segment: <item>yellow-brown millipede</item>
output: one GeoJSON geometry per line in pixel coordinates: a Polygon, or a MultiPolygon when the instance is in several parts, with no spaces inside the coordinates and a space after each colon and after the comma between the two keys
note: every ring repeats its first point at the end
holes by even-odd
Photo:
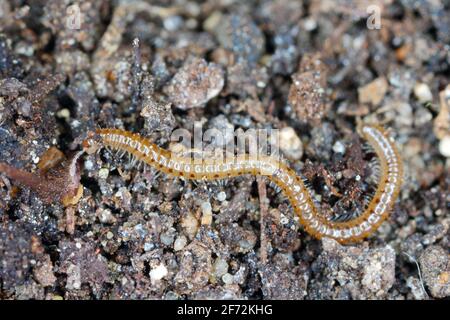
{"type": "MultiPolygon", "coordinates": [[[[381,127],[373,125],[359,125],[358,131],[369,143],[374,149],[380,160],[381,173],[376,192],[364,212],[351,220],[343,222],[332,221],[319,214],[310,194],[300,177],[284,163],[268,156],[259,156],[255,158],[246,154],[223,160],[209,159],[196,160],[186,157],[180,157],[152,143],[147,139],[127,131],[116,129],[98,129],[96,133],[100,136],[101,144],[114,150],[125,151],[158,170],[172,176],[196,180],[212,180],[230,178],[245,174],[260,175],[265,175],[280,187],[289,200],[301,223],[309,234],[317,238],[326,237],[332,238],[342,243],[356,242],[366,237],[376,230],[383,221],[388,217],[400,190],[402,179],[402,163],[395,145],[381,127]]],[[[95,144],[94,139],[88,138],[83,145],[87,148],[95,144]]]]}

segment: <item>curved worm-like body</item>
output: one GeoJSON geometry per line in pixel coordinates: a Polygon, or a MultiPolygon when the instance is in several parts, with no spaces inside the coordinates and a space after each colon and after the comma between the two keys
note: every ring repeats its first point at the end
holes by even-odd
{"type": "MultiPolygon", "coordinates": [[[[320,214],[313,202],[310,194],[302,180],[294,171],[278,160],[267,156],[252,157],[247,154],[227,159],[196,159],[185,157],[180,157],[167,150],[161,148],[142,137],[127,131],[116,129],[100,129],[96,132],[100,137],[103,145],[113,149],[125,151],[151,166],[169,175],[194,180],[211,180],[229,178],[245,174],[260,175],[265,175],[279,186],[288,198],[301,223],[309,234],[317,238],[326,237],[332,238],[342,243],[355,242],[366,237],[376,230],[387,217],[398,195],[402,178],[402,164],[397,149],[383,129],[377,126],[361,125],[357,131],[371,144],[380,160],[381,168],[380,180],[375,194],[364,212],[354,219],[343,222],[331,221],[320,214]]],[[[93,142],[90,138],[84,142],[84,147],[89,147],[93,142]]]]}

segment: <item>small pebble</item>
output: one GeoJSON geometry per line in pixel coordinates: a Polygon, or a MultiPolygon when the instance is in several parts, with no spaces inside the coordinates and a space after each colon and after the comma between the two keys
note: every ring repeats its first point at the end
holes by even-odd
{"type": "Polygon", "coordinates": [[[424,103],[432,101],[433,98],[432,93],[428,85],[424,83],[417,83],[414,88],[414,94],[417,99],[420,103],[424,103]]]}
{"type": "Polygon", "coordinates": [[[172,291],[170,291],[166,293],[164,299],[167,300],[179,300],[180,298],[178,294],[172,291]]]}
{"type": "Polygon", "coordinates": [[[181,235],[175,240],[174,245],[174,249],[175,251],[179,251],[183,249],[186,246],[187,242],[187,238],[185,236],[181,235]]]}
{"type": "Polygon", "coordinates": [[[205,20],[203,23],[203,29],[209,32],[213,32],[219,24],[221,21],[222,17],[222,13],[219,11],[214,11],[213,13],[209,15],[209,17],[205,19],[205,20]]]}
{"type": "Polygon", "coordinates": [[[86,160],[84,164],[84,168],[89,171],[93,169],[94,165],[92,161],[90,160],[86,160]]]}
{"type": "Polygon", "coordinates": [[[339,153],[344,154],[345,152],[345,147],[343,143],[339,141],[336,141],[333,146],[333,150],[335,153],[339,153]]]}
{"type": "Polygon", "coordinates": [[[161,241],[164,245],[171,246],[174,241],[174,239],[175,233],[173,232],[168,231],[161,234],[160,239],[161,241]]]}
{"type": "Polygon", "coordinates": [[[304,20],[303,27],[308,31],[312,31],[316,29],[317,27],[317,22],[312,18],[305,18],[304,20]]]}
{"type": "Polygon", "coordinates": [[[154,244],[152,243],[147,242],[145,243],[144,244],[144,251],[147,252],[153,249],[154,248],[154,244]]]}
{"type": "Polygon", "coordinates": [[[101,168],[98,173],[99,178],[102,179],[107,179],[109,175],[109,170],[106,168],[101,168]]]}
{"type": "Polygon", "coordinates": [[[327,98],[325,92],[327,73],[327,68],[323,61],[320,53],[306,55],[302,58],[299,71],[292,75],[292,85],[290,86],[288,98],[288,103],[296,114],[297,119],[308,122],[315,125],[319,123],[325,114],[326,108],[326,102],[327,98]]]}
{"type": "Polygon", "coordinates": [[[285,225],[289,223],[289,220],[285,215],[281,214],[280,221],[281,224],[285,225]]]}
{"type": "Polygon", "coordinates": [[[155,268],[151,270],[149,275],[150,275],[151,280],[156,281],[158,281],[165,277],[168,273],[168,271],[164,264],[160,264],[155,268]]]}
{"type": "Polygon", "coordinates": [[[384,98],[385,94],[387,93],[388,87],[388,83],[385,77],[381,77],[376,79],[362,87],[358,88],[359,103],[370,103],[375,106],[378,106],[384,98]]]}
{"type": "Polygon", "coordinates": [[[235,12],[225,16],[221,16],[219,21],[215,21],[218,17],[212,17],[206,27],[216,27],[212,31],[215,35],[220,45],[226,49],[231,50],[237,57],[237,61],[246,61],[249,65],[254,66],[261,56],[264,51],[265,45],[265,38],[263,33],[257,24],[253,20],[251,16],[239,12],[235,12]]]}
{"type": "Polygon", "coordinates": [[[439,150],[442,155],[448,158],[450,157],[450,135],[448,135],[443,137],[443,140],[442,138],[439,144],[439,150]]]}
{"type": "Polygon", "coordinates": [[[202,214],[201,223],[203,225],[210,225],[212,222],[212,208],[210,202],[203,202],[201,205],[202,214]]]}
{"type": "Polygon", "coordinates": [[[189,60],[182,66],[171,80],[169,84],[164,88],[164,92],[168,95],[170,101],[178,108],[184,110],[190,109],[196,107],[204,107],[206,103],[220,93],[224,85],[224,73],[221,67],[214,63],[209,63],[203,59],[195,58],[189,60]]]}
{"type": "Polygon", "coordinates": [[[165,29],[169,31],[174,31],[179,30],[183,23],[183,18],[179,16],[175,15],[176,16],[170,16],[164,19],[163,24],[165,29]]]}
{"type": "Polygon", "coordinates": [[[222,276],[222,281],[226,284],[232,284],[233,282],[233,276],[229,273],[227,273],[222,276]]]}
{"type": "Polygon", "coordinates": [[[60,118],[67,119],[71,118],[70,117],[70,112],[67,108],[63,108],[65,109],[62,109],[56,113],[56,116],[60,118]]]}
{"type": "Polygon", "coordinates": [[[435,245],[427,247],[422,253],[419,258],[419,262],[422,273],[423,279],[432,296],[436,298],[442,298],[450,296],[450,258],[448,254],[448,251],[440,246],[435,245]]]}
{"type": "Polygon", "coordinates": [[[217,258],[214,264],[214,275],[218,278],[219,278],[226,274],[228,270],[228,264],[226,260],[222,258],[218,257],[220,258],[217,258]]]}
{"type": "Polygon", "coordinates": [[[280,130],[280,147],[283,153],[291,160],[298,160],[302,157],[303,153],[303,145],[300,139],[292,127],[286,127],[280,130]]]}
{"type": "Polygon", "coordinates": [[[221,202],[225,201],[226,199],[226,193],[223,191],[222,191],[218,193],[216,197],[217,200],[221,202]]]}
{"type": "Polygon", "coordinates": [[[112,223],[116,222],[116,219],[112,213],[110,209],[99,209],[96,213],[101,223],[112,223]]]}

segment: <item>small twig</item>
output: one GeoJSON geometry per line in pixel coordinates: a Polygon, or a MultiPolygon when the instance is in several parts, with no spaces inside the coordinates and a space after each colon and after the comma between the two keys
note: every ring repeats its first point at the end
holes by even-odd
{"type": "Polygon", "coordinates": [[[416,259],[407,253],[405,252],[402,253],[410,259],[410,261],[411,261],[415,263],[418,270],[419,279],[420,281],[422,290],[427,298],[429,298],[429,296],[425,288],[422,277],[420,267],[416,259]]]}
{"type": "Polygon", "coordinates": [[[140,66],[141,62],[141,56],[139,48],[140,50],[140,43],[139,38],[134,38],[132,45],[134,49],[135,62],[137,66],[140,66]]]}
{"type": "Polygon", "coordinates": [[[59,201],[66,207],[77,203],[83,194],[83,188],[80,182],[80,170],[78,160],[84,151],[80,151],[62,162],[53,161],[54,153],[48,159],[45,153],[41,158],[48,164],[39,166],[45,169],[34,173],[28,172],[9,165],[5,163],[0,162],[0,173],[13,180],[22,187],[26,187],[32,189],[45,203],[50,204],[59,201]]]}
{"type": "Polygon", "coordinates": [[[260,244],[261,242],[260,255],[261,262],[264,266],[267,262],[267,239],[265,229],[265,218],[268,212],[268,202],[267,195],[266,184],[262,176],[257,176],[256,179],[258,187],[258,191],[260,202],[260,224],[261,228],[260,235],[260,244]]]}
{"type": "Polygon", "coordinates": [[[135,38],[132,43],[134,50],[134,59],[132,67],[133,78],[132,95],[131,104],[129,110],[130,114],[136,112],[141,96],[142,69],[141,68],[141,54],[139,42],[139,38],[135,38]]]}

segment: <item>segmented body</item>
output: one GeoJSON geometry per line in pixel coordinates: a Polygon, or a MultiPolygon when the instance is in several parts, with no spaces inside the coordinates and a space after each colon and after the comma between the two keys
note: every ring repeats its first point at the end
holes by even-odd
{"type": "Polygon", "coordinates": [[[388,216],[398,195],[401,186],[402,174],[402,164],[397,149],[383,129],[377,126],[363,125],[359,128],[360,134],[371,144],[380,160],[381,170],[380,180],[374,195],[364,212],[353,219],[344,222],[332,221],[320,214],[314,204],[310,193],[299,176],[291,169],[282,162],[267,156],[260,156],[254,158],[246,154],[228,159],[196,159],[188,157],[180,157],[152,143],[148,140],[136,134],[117,129],[99,129],[97,132],[101,138],[103,145],[113,149],[125,151],[158,170],[172,176],[196,180],[212,180],[230,178],[246,174],[257,175],[265,175],[280,187],[289,200],[301,223],[309,234],[317,238],[330,237],[342,243],[355,242],[366,237],[376,230],[379,226],[388,216]]]}

